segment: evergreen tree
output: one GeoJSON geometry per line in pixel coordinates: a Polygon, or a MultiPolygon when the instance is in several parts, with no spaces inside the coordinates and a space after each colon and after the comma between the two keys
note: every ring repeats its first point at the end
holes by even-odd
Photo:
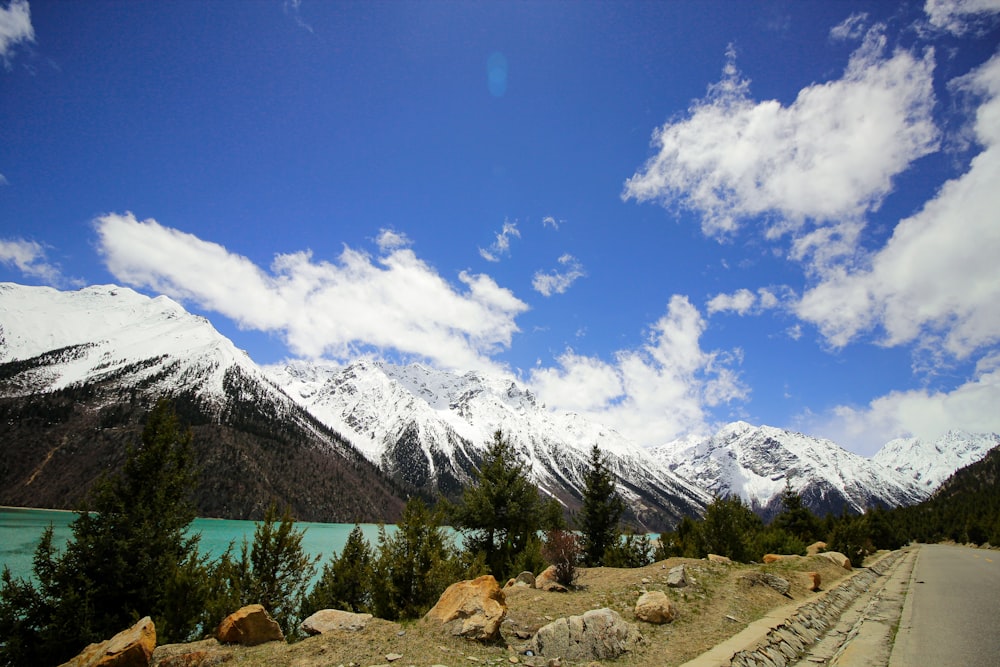
{"type": "Polygon", "coordinates": [[[636,533],[629,527],[622,536],[605,551],[604,564],[610,567],[625,568],[634,568],[643,567],[651,563],[653,558],[653,547],[646,534],[636,533]]]}
{"type": "Polygon", "coordinates": [[[464,532],[464,547],[473,554],[482,552],[490,572],[501,581],[512,575],[519,554],[525,551],[544,525],[544,517],[549,514],[540,500],[537,489],[527,476],[527,463],[519,458],[512,444],[500,431],[496,431],[476,476],[475,484],[465,489],[461,501],[454,509],[453,519],[457,527],[464,532]]]}
{"type": "Polygon", "coordinates": [[[585,565],[592,567],[604,564],[606,551],[610,548],[617,546],[621,536],[619,522],[625,509],[625,504],[615,487],[614,478],[607,467],[607,460],[596,443],[591,450],[588,469],[584,477],[583,504],[577,522],[582,538],[583,557],[585,565]]]}
{"type": "Polygon", "coordinates": [[[139,442],[127,448],[124,465],[117,474],[101,479],[91,491],[89,511],[81,511],[71,526],[72,535],[63,553],[57,553],[52,544],[52,531],[46,531],[36,549],[33,570],[38,583],[14,579],[5,570],[0,591],[0,661],[9,664],[36,664],[59,663],[78,653],[85,645],[111,637],[147,614],[153,617],[162,641],[181,641],[197,630],[197,614],[191,612],[190,604],[200,608],[206,590],[197,576],[205,561],[197,555],[198,537],[184,533],[196,514],[191,496],[197,482],[190,432],[182,431],[170,402],[161,399],[149,413],[139,442]]]}
{"type": "Polygon", "coordinates": [[[762,527],[762,521],[736,496],[728,498],[715,498],[707,507],[701,527],[701,558],[710,553],[727,557],[737,562],[748,562],[751,558],[750,542],[762,527]]]}
{"type": "Polygon", "coordinates": [[[440,513],[430,511],[419,498],[411,498],[407,503],[396,531],[390,535],[384,527],[380,527],[377,552],[373,568],[375,585],[372,590],[373,611],[376,616],[390,620],[418,618],[428,611],[437,601],[441,594],[459,575],[459,565],[450,540],[443,528],[440,513]]]}
{"type": "Polygon", "coordinates": [[[791,534],[806,545],[813,543],[819,538],[821,531],[819,520],[803,503],[801,496],[791,488],[790,482],[786,481],[786,485],[781,498],[783,507],[783,511],[774,518],[773,525],[791,534]]]}
{"type": "Polygon", "coordinates": [[[257,522],[252,545],[244,538],[238,560],[233,561],[230,552],[225,553],[219,566],[220,575],[229,581],[229,590],[222,595],[233,607],[230,612],[242,605],[261,604],[281,627],[286,637],[294,636],[296,629],[296,615],[304,604],[309,584],[315,572],[316,558],[308,556],[302,548],[303,530],[294,529],[295,521],[287,507],[279,521],[276,503],[271,503],[265,513],[264,521],[257,522]],[[238,599],[238,605],[232,604],[238,599]]]}
{"type": "Polygon", "coordinates": [[[340,609],[360,613],[370,611],[373,585],[373,557],[371,548],[358,524],[351,531],[339,558],[335,553],[324,566],[320,579],[307,597],[300,616],[306,617],[322,609],[340,609]]]}

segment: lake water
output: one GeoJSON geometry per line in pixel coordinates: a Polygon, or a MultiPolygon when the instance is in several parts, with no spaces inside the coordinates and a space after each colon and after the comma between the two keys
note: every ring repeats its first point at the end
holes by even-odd
{"type": "MultiPolygon", "coordinates": [[[[45,528],[52,524],[54,531],[54,544],[62,548],[72,535],[70,525],[77,516],[75,512],[36,509],[0,508],[0,571],[6,565],[15,576],[30,577],[34,551],[45,528]]],[[[244,536],[252,544],[256,522],[199,518],[192,523],[191,530],[201,533],[200,551],[215,556],[222,554],[231,542],[235,542],[237,555],[244,536]]],[[[341,552],[354,524],[337,524],[297,522],[296,529],[305,531],[301,546],[307,554],[321,557],[317,573],[331,554],[341,552]]],[[[377,545],[378,526],[374,524],[361,524],[362,531],[373,548],[377,545]]],[[[396,528],[390,524],[386,529],[391,533],[396,528]]]]}

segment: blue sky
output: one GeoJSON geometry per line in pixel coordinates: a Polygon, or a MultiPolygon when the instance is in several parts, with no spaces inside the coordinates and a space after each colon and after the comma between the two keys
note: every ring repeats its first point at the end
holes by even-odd
{"type": "Polygon", "coordinates": [[[1000,6],[998,0],[934,0],[924,3],[840,2],[384,2],[56,2],[0,0],[0,280],[64,288],[111,282],[174,298],[207,318],[262,365],[302,356],[344,361],[363,354],[460,370],[486,368],[514,374],[554,409],[578,410],[650,446],[738,419],[823,435],[865,455],[896,435],[936,436],[948,428],[1000,431],[1000,6]]]}

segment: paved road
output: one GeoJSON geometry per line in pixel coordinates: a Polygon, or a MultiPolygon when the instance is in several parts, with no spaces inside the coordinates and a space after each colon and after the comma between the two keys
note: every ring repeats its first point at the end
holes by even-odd
{"type": "Polygon", "coordinates": [[[957,546],[922,545],[918,553],[895,642],[888,667],[997,667],[1000,663],[1000,553],[957,546]]]}

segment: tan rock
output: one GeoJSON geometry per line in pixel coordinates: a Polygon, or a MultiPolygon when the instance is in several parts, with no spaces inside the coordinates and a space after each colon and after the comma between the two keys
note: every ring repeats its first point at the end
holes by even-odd
{"type": "Polygon", "coordinates": [[[816,557],[821,558],[825,558],[839,566],[845,568],[843,569],[851,570],[852,566],[849,558],[840,552],[831,551],[827,551],[816,554],[816,557]]]}
{"type": "Polygon", "coordinates": [[[711,562],[725,564],[733,564],[730,558],[724,556],[713,554],[708,554],[707,559],[711,562]]]}
{"type": "Polygon", "coordinates": [[[210,667],[223,664],[233,660],[234,656],[230,648],[224,647],[213,637],[205,640],[188,643],[163,645],[157,647],[152,656],[150,667],[210,667]]]}
{"type": "Polygon", "coordinates": [[[822,541],[817,541],[807,547],[807,556],[811,556],[816,555],[821,552],[826,550],[828,544],[822,541]]]}
{"type": "Polygon", "coordinates": [[[814,592],[820,590],[821,581],[821,577],[819,572],[812,571],[806,573],[809,580],[809,590],[814,592]]]}
{"type": "Polygon", "coordinates": [[[492,575],[485,575],[476,579],[459,582],[448,587],[435,605],[425,616],[425,620],[442,624],[452,634],[482,641],[492,641],[499,637],[501,624],[507,613],[506,598],[498,583],[492,575]]]}
{"type": "Polygon", "coordinates": [[[666,594],[661,591],[649,591],[641,595],[636,604],[634,612],[637,619],[646,622],[654,624],[663,624],[672,622],[676,616],[676,611],[666,594]]]}
{"type": "Polygon", "coordinates": [[[260,604],[252,604],[244,607],[223,619],[216,632],[217,639],[223,643],[235,643],[247,646],[252,646],[272,641],[280,641],[284,639],[283,633],[278,625],[260,604]]]}
{"type": "Polygon", "coordinates": [[[557,569],[555,565],[552,565],[547,568],[535,578],[535,588],[540,590],[554,592],[568,592],[567,588],[557,581],[557,569]]]}
{"type": "Polygon", "coordinates": [[[153,652],[156,646],[156,632],[152,619],[147,616],[128,629],[103,642],[89,645],[78,655],[66,663],[61,667],[148,667],[153,652]]]}
{"type": "Polygon", "coordinates": [[[310,635],[322,634],[334,630],[357,632],[365,629],[373,617],[372,614],[358,613],[332,609],[325,609],[316,612],[301,622],[300,627],[302,631],[310,635]]]}
{"type": "Polygon", "coordinates": [[[793,554],[767,554],[763,556],[762,561],[765,564],[770,564],[776,562],[787,560],[796,560],[802,558],[801,556],[793,554]]]}

